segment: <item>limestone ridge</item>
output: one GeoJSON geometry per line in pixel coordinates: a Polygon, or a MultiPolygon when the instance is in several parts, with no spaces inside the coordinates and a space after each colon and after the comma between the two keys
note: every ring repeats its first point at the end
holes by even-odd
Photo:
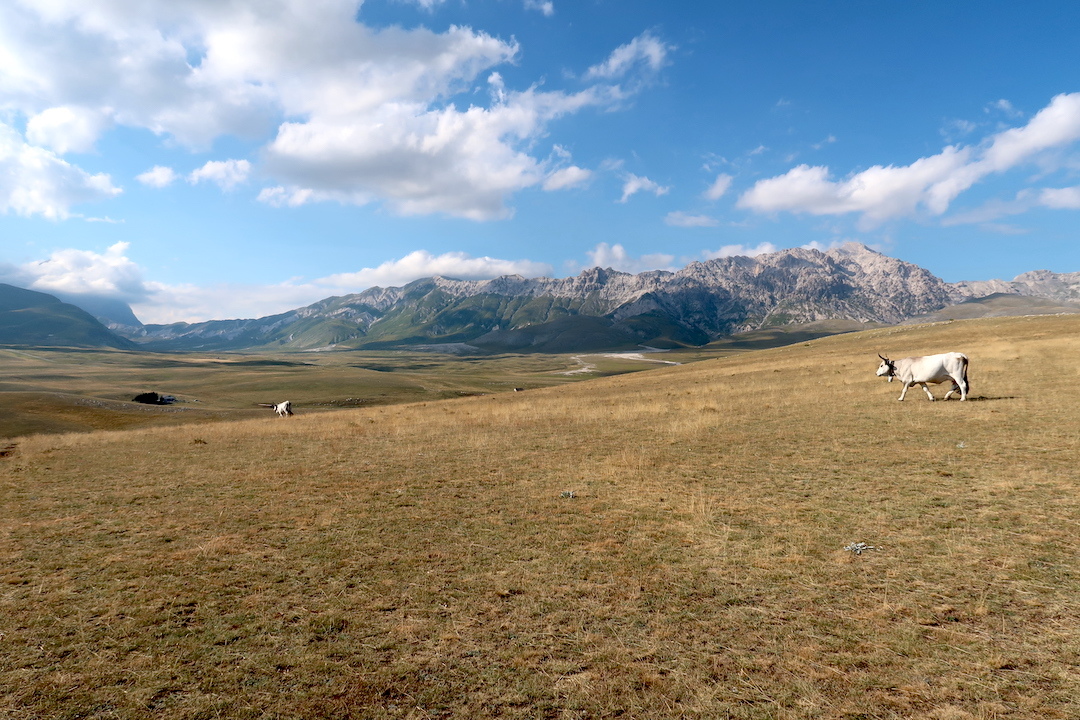
{"type": "Polygon", "coordinates": [[[372,288],[358,294],[328,298],[309,306],[267,318],[121,328],[128,336],[157,349],[236,349],[252,347],[293,349],[374,348],[463,343],[487,351],[568,351],[653,345],[657,346],[696,345],[741,331],[806,322],[838,319],[889,324],[939,309],[970,296],[968,291],[948,284],[918,266],[885,256],[855,242],[826,251],[798,248],[753,257],[737,256],[692,263],[681,270],[633,274],[596,267],[564,279],[506,276],[477,282],[432,276],[395,288],[372,288]]]}
{"type": "Polygon", "coordinates": [[[1036,270],[1019,275],[1011,281],[998,280],[961,282],[954,285],[958,293],[966,297],[982,297],[997,293],[1036,297],[1067,302],[1080,302],[1080,273],[1055,273],[1045,270],[1036,270]]]}

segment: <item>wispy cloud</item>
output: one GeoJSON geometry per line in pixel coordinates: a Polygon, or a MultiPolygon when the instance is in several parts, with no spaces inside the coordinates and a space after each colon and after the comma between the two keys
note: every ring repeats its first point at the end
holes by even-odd
{"type": "Polygon", "coordinates": [[[652,72],[659,70],[664,66],[672,48],[651,33],[644,33],[626,44],[619,47],[603,62],[589,68],[586,74],[587,79],[602,79],[609,80],[623,77],[636,67],[643,67],[652,72]]]}
{"type": "Polygon", "coordinates": [[[715,218],[705,215],[698,215],[688,214],[681,211],[674,211],[665,216],[665,224],[675,227],[693,228],[708,227],[716,227],[720,222],[715,218]]]}
{"type": "Polygon", "coordinates": [[[536,10],[548,17],[553,16],[555,12],[554,3],[550,0],[524,0],[524,8],[532,10],[536,10]]]}
{"type": "Polygon", "coordinates": [[[704,198],[711,201],[716,201],[727,193],[733,181],[733,176],[726,174],[719,174],[710,186],[703,194],[704,198]]]}
{"type": "Polygon", "coordinates": [[[623,193],[619,201],[621,203],[625,203],[634,195],[640,192],[648,192],[658,197],[666,194],[670,191],[670,187],[662,186],[646,177],[628,173],[624,179],[623,189],[623,193]]]}

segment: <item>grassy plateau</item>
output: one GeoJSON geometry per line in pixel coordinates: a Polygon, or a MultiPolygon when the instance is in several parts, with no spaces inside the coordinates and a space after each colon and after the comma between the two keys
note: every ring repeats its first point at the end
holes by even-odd
{"type": "Polygon", "coordinates": [[[927,718],[1080,718],[1080,315],[991,319],[877,329],[654,370],[513,392],[312,412],[117,430],[26,435],[0,441],[0,718],[250,719],[369,718],[927,718]],[[971,357],[971,400],[932,403],[916,388],[899,404],[900,386],[875,377],[878,352],[892,357],[960,350],[971,357]]]}

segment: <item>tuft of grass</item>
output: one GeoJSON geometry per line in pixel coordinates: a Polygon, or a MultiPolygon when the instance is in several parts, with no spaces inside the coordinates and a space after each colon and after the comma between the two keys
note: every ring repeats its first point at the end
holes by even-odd
{"type": "Polygon", "coordinates": [[[213,424],[16,438],[0,465],[0,713],[12,718],[425,718],[536,717],[735,718],[1066,718],[1080,716],[1080,578],[1076,518],[1080,516],[1076,365],[1080,317],[980,320],[875,330],[687,365],[515,393],[213,424]],[[898,356],[956,349],[971,356],[972,401],[929,402],[874,377],[877,353],[898,356]],[[845,549],[855,542],[880,548],[860,555],[845,549]]]}

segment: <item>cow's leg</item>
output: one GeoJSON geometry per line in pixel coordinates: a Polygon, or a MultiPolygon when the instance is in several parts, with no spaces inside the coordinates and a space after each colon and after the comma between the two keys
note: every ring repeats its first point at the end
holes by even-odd
{"type": "Polygon", "coordinates": [[[923,389],[930,401],[934,401],[935,399],[933,395],[928,386],[928,383],[921,383],[923,389]]]}
{"type": "Polygon", "coordinates": [[[906,393],[911,384],[906,381],[903,385],[901,394],[898,400],[901,401],[905,400],[906,393]]]}
{"type": "Polygon", "coordinates": [[[967,391],[968,389],[966,381],[962,378],[958,379],[952,376],[952,387],[945,396],[945,399],[949,399],[952,394],[959,392],[961,401],[965,401],[967,397],[967,391]]]}

